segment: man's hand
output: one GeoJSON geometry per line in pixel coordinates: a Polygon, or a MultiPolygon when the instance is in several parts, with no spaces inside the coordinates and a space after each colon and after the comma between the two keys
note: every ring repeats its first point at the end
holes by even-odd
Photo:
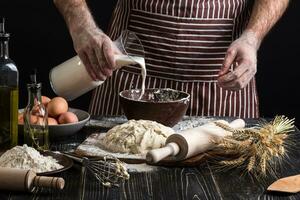
{"type": "Polygon", "coordinates": [[[251,79],[255,74],[257,69],[256,64],[256,55],[260,44],[264,37],[272,27],[278,20],[282,15],[288,5],[289,0],[272,1],[266,0],[255,0],[250,19],[247,27],[241,37],[232,43],[228,50],[224,61],[223,66],[219,74],[218,84],[225,89],[234,90],[238,90],[245,87],[251,79]],[[229,71],[231,66],[233,66],[233,71],[229,71]]]}
{"type": "Polygon", "coordinates": [[[54,2],[57,7],[62,14],[69,29],[73,42],[74,47],[76,51],[86,68],[93,80],[104,80],[108,77],[112,75],[112,71],[116,69],[116,65],[114,57],[114,54],[118,52],[118,50],[113,43],[110,38],[101,31],[97,26],[89,10],[85,0],[54,0],[54,2]]]}
{"type": "Polygon", "coordinates": [[[80,31],[76,31],[70,32],[73,40],[74,47],[77,53],[84,64],[88,72],[93,80],[100,80],[104,81],[108,77],[112,75],[112,71],[116,69],[116,65],[114,55],[118,53],[118,50],[109,37],[96,27],[83,27],[80,31]]]}
{"type": "Polygon", "coordinates": [[[239,90],[245,87],[255,75],[257,70],[257,55],[258,43],[254,35],[249,32],[245,32],[241,37],[234,41],[230,46],[227,51],[223,65],[219,73],[218,83],[220,87],[230,90],[239,90]],[[231,71],[231,67],[234,69],[231,71]]]}

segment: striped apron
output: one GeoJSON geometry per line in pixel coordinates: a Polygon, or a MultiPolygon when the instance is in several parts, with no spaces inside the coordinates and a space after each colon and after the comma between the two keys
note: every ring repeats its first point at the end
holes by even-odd
{"type": "MultiPolygon", "coordinates": [[[[237,91],[229,91],[218,87],[217,82],[218,74],[228,48],[232,41],[236,39],[244,30],[250,15],[253,1],[247,0],[119,0],[113,14],[108,34],[113,40],[117,38],[123,30],[127,29],[135,32],[140,39],[144,47],[147,71],[146,88],[171,88],[184,91],[191,94],[190,106],[187,112],[188,115],[205,116],[229,116],[247,118],[255,118],[259,116],[256,86],[254,77],[244,89],[237,91]]],[[[117,71],[93,92],[89,110],[92,115],[118,115],[122,114],[118,97],[118,93],[123,90],[133,88],[141,88],[142,77],[140,68],[136,66],[126,66],[117,71]]]]}

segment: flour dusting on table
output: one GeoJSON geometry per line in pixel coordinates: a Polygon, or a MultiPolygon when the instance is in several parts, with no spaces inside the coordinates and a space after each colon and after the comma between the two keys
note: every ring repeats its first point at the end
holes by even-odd
{"type": "Polygon", "coordinates": [[[45,156],[41,155],[38,151],[31,147],[29,147],[25,144],[22,146],[17,146],[5,152],[0,158],[0,167],[15,168],[28,170],[30,169],[36,172],[36,173],[40,173],[45,172],[57,170],[63,168],[63,166],[59,164],[57,160],[50,156],[45,156]]]}
{"type": "Polygon", "coordinates": [[[143,163],[141,164],[126,164],[126,168],[128,169],[128,172],[149,172],[157,170],[158,168],[159,167],[150,165],[143,163]]]}

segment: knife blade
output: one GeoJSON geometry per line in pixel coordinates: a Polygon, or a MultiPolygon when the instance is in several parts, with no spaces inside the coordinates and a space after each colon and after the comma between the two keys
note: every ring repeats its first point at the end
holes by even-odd
{"type": "Polygon", "coordinates": [[[300,175],[296,175],[292,176],[286,177],[279,179],[270,185],[267,189],[267,191],[285,192],[290,193],[295,193],[300,192],[300,175]]]}

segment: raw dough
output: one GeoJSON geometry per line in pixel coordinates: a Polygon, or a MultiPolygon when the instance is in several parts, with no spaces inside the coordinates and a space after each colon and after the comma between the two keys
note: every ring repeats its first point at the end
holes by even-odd
{"type": "Polygon", "coordinates": [[[123,124],[115,126],[107,132],[105,136],[100,142],[104,148],[112,152],[119,153],[127,153],[136,154],[140,153],[145,154],[149,150],[163,147],[168,136],[175,133],[173,129],[165,126],[156,122],[148,120],[130,120],[123,124]]]}

